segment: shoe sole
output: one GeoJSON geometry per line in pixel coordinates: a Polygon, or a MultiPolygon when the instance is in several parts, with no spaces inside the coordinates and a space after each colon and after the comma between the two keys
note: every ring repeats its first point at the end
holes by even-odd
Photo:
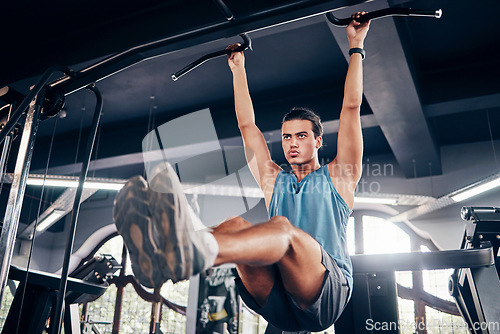
{"type": "Polygon", "coordinates": [[[150,288],[159,287],[163,283],[163,279],[154,268],[158,266],[155,254],[157,253],[158,247],[153,241],[151,237],[152,233],[152,228],[148,203],[148,190],[142,177],[134,177],[128,181],[118,194],[115,200],[114,211],[114,221],[119,234],[121,235],[128,250],[134,274],[140,283],[145,286],[150,288]]]}
{"type": "Polygon", "coordinates": [[[117,196],[115,203],[115,210],[114,217],[118,232],[123,238],[129,252],[134,274],[142,285],[152,288],[159,287],[170,278],[174,283],[187,278],[191,275],[193,246],[189,239],[189,234],[183,230],[184,226],[180,220],[176,218],[176,213],[182,210],[179,205],[181,198],[174,198],[178,195],[172,190],[171,181],[166,173],[162,173],[154,179],[155,189],[160,186],[163,192],[157,192],[149,189],[145,180],[140,176],[131,178],[117,196]]]}
{"type": "Polygon", "coordinates": [[[174,283],[189,278],[192,274],[193,245],[186,230],[186,225],[182,218],[182,214],[187,214],[185,205],[189,205],[185,200],[183,192],[179,194],[182,188],[177,190],[173,189],[172,182],[177,180],[172,180],[171,177],[177,177],[170,165],[168,169],[158,174],[151,182],[152,188],[159,191],[151,191],[152,196],[151,207],[154,216],[153,221],[161,228],[160,247],[162,251],[157,258],[164,276],[170,278],[174,283]]]}

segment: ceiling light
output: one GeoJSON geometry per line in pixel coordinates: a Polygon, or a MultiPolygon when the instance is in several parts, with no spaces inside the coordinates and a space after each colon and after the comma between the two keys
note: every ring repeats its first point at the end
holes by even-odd
{"type": "Polygon", "coordinates": [[[497,176],[496,178],[492,180],[487,182],[483,182],[473,186],[463,191],[459,191],[457,194],[450,196],[453,201],[458,202],[462,201],[469,198],[480,194],[490,190],[499,186],[500,186],[500,176],[497,176]]]}
{"type": "MultiPolygon", "coordinates": [[[[54,187],[77,188],[79,183],[78,180],[72,179],[58,179],[46,178],[46,179],[35,177],[29,177],[27,181],[27,185],[44,185],[50,187],[54,187]]],[[[86,181],[83,187],[86,189],[112,190],[120,190],[123,186],[125,182],[113,182],[91,181],[86,181]]]]}
{"type": "Polygon", "coordinates": [[[397,204],[397,200],[396,198],[378,197],[361,197],[355,196],[354,201],[354,203],[375,204],[384,204],[395,205],[397,204]]]}
{"type": "Polygon", "coordinates": [[[94,182],[90,181],[84,183],[84,188],[89,189],[111,190],[115,190],[117,191],[123,188],[124,184],[125,183],[120,183],[100,182],[94,182]]]}
{"type": "Polygon", "coordinates": [[[35,229],[39,232],[43,231],[47,229],[60,219],[62,217],[65,215],[65,211],[61,210],[55,209],[42,220],[39,223],[35,229]]]}

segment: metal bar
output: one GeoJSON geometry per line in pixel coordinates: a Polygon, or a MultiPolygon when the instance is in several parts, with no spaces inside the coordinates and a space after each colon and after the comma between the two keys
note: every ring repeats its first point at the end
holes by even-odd
{"type": "Polygon", "coordinates": [[[160,329],[161,319],[162,304],[163,304],[159,289],[155,290],[155,296],[159,297],[158,298],[158,301],[152,303],[152,313],[153,313],[151,318],[152,326],[152,333],[157,334],[161,333],[160,329]]]}
{"type": "MultiPolygon", "coordinates": [[[[434,10],[403,8],[386,8],[361,15],[356,21],[361,22],[366,22],[370,20],[391,16],[415,16],[422,17],[441,18],[442,14],[442,9],[434,10]]],[[[354,19],[350,17],[340,19],[336,17],[330,12],[326,14],[327,19],[333,24],[337,26],[347,26],[354,19]]]]}
{"type": "Polygon", "coordinates": [[[3,294],[7,281],[18,228],[21,209],[23,201],[30,164],[38,126],[41,107],[46,91],[41,89],[35,100],[31,102],[26,118],[15,167],[12,184],[6,209],[0,239],[0,305],[1,305],[3,294]]]}
{"type": "Polygon", "coordinates": [[[430,270],[456,268],[470,268],[494,265],[493,247],[488,248],[427,252],[422,253],[418,252],[390,254],[362,255],[351,255],[354,273],[372,273],[388,271],[430,270]]]}
{"type": "Polygon", "coordinates": [[[213,0],[217,7],[223,12],[226,17],[227,20],[230,21],[234,19],[234,15],[233,14],[227,5],[221,0],[213,0]]]}
{"type": "Polygon", "coordinates": [[[4,181],[4,170],[6,161],[7,153],[8,152],[11,140],[11,136],[7,136],[4,141],[3,149],[2,152],[0,160],[0,180],[4,181]]]}
{"type": "MultiPolygon", "coordinates": [[[[124,285],[116,285],[117,291],[115,302],[115,307],[113,321],[112,334],[119,334],[121,315],[123,300],[123,295],[124,285]]],[[[122,252],[122,258],[121,265],[122,267],[119,276],[122,280],[125,276],[127,261],[127,250],[125,245],[123,245],[122,252]]]]}
{"type": "MultiPolygon", "coordinates": [[[[19,121],[27,108],[30,104],[40,92],[44,86],[48,81],[50,79],[51,75],[58,71],[66,73],[70,78],[72,74],[71,70],[65,67],[58,66],[54,66],[46,70],[30,92],[11,115],[9,121],[5,124],[4,128],[0,132],[0,142],[2,142],[9,133],[13,130],[15,126],[19,121]]],[[[43,105],[43,101],[41,101],[39,105],[43,105]]]]}
{"type": "Polygon", "coordinates": [[[288,2],[272,8],[265,9],[240,17],[236,20],[219,22],[200,27],[195,27],[191,30],[173,33],[160,40],[137,46],[115,54],[84,69],[72,76],[67,75],[49,84],[50,86],[59,90],[67,95],[83,88],[89,84],[103,79],[142,61],[185,48],[192,46],[259,30],[312,16],[321,15],[338,8],[349,5],[350,6],[366,2],[369,0],[323,0],[319,1],[301,0],[288,2]]]}
{"type": "MultiPolygon", "coordinates": [[[[31,285],[39,286],[47,288],[51,290],[55,290],[59,287],[60,279],[58,275],[33,269],[30,269],[27,283],[31,285]]],[[[90,295],[101,295],[107,290],[107,286],[102,284],[94,283],[75,278],[70,277],[68,281],[68,289],[77,293],[86,293],[90,295]]],[[[26,269],[21,269],[13,265],[9,273],[9,279],[20,282],[26,278],[26,269]]]]}
{"type": "Polygon", "coordinates": [[[64,311],[64,299],[66,292],[70,259],[73,249],[74,239],[76,231],[77,223],[80,207],[80,203],[83,191],[83,187],[87,174],[97,133],[102,112],[103,100],[100,92],[94,85],[87,87],[95,93],[97,100],[97,102],[91,126],[85,154],[79,180],[79,184],[76,192],[73,207],[73,211],[70,227],[68,233],[60,284],[58,293],[56,311],[54,318],[54,324],[52,327],[52,334],[59,334],[61,329],[61,322],[64,311]]]}
{"type": "Polygon", "coordinates": [[[204,63],[209,60],[220,56],[229,55],[233,52],[239,52],[244,51],[251,48],[251,40],[246,33],[240,35],[245,43],[242,44],[234,50],[230,50],[226,49],[214,52],[201,57],[185,67],[171,75],[172,79],[176,81],[182,76],[204,63]]]}

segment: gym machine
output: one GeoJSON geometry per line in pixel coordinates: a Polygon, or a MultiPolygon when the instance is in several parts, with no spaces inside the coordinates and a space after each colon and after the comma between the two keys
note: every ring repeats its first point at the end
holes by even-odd
{"type": "Polygon", "coordinates": [[[450,294],[455,298],[456,304],[471,334],[500,334],[500,292],[499,265],[496,260],[500,243],[500,208],[490,207],[463,207],[461,213],[462,217],[466,222],[466,231],[460,250],[440,251],[436,252],[365,255],[352,255],[354,286],[352,297],[344,312],[334,325],[336,334],[387,333],[400,334],[397,300],[398,295],[394,271],[433,270],[455,268],[448,285],[450,294]],[[395,325],[377,329],[372,324],[393,324],[395,325]]]}
{"type": "MultiPolygon", "coordinates": [[[[495,260],[495,265],[485,266],[476,266],[468,268],[456,268],[449,281],[449,292],[455,299],[457,306],[469,329],[471,334],[495,334],[500,333],[500,287],[499,272],[500,264],[495,260]]],[[[461,248],[468,250],[475,249],[492,249],[496,260],[500,244],[500,207],[463,207],[461,211],[461,218],[466,221],[465,234],[461,248]]]]}
{"type": "MultiPolygon", "coordinates": [[[[50,331],[54,325],[57,297],[61,279],[58,275],[30,269],[28,273],[23,269],[12,265],[9,271],[9,279],[20,282],[17,288],[5,322],[1,334],[19,333],[42,334],[47,328],[47,323],[50,331]]],[[[67,306],[64,311],[64,333],[80,333],[80,324],[78,312],[78,304],[94,301],[104,294],[109,285],[107,281],[121,267],[114,257],[108,254],[96,254],[93,258],[74,270],[68,279],[64,302],[67,306]]]]}

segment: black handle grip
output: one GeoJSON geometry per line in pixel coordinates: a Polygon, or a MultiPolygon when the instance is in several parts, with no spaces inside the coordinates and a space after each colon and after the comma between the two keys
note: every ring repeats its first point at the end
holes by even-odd
{"type": "MultiPolygon", "coordinates": [[[[427,17],[440,18],[442,15],[442,9],[434,10],[427,10],[407,8],[388,8],[371,12],[361,15],[359,19],[356,19],[356,21],[361,22],[366,22],[375,19],[390,16],[414,16],[427,17]]],[[[332,11],[326,14],[327,19],[333,24],[337,26],[347,26],[353,19],[352,17],[339,19],[332,14],[332,11]]]]}
{"type": "Polygon", "coordinates": [[[225,55],[229,55],[233,52],[239,52],[244,51],[251,48],[251,40],[246,33],[239,35],[243,38],[244,43],[239,46],[234,50],[228,50],[226,49],[208,54],[198,59],[192,63],[188,65],[182,69],[176,72],[171,76],[174,81],[177,81],[180,77],[209,60],[217,57],[225,55]]]}

